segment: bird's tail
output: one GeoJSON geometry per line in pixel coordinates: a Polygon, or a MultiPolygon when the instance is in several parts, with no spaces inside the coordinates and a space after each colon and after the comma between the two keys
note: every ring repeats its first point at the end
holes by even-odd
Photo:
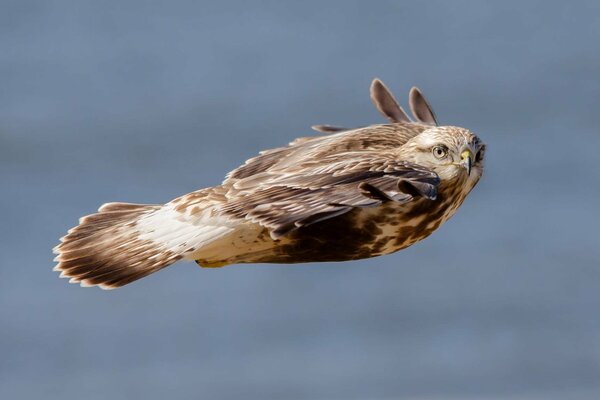
{"type": "Polygon", "coordinates": [[[61,243],[54,248],[57,264],[53,270],[61,272],[61,277],[70,278],[70,283],[78,283],[82,286],[98,286],[105,290],[119,287],[146,276],[170,265],[183,257],[183,253],[156,240],[156,235],[149,235],[148,232],[155,232],[161,228],[151,226],[164,207],[160,205],[144,205],[124,203],[107,203],[100,208],[97,213],[81,218],[79,225],[69,230],[67,235],[61,238],[61,243]]]}

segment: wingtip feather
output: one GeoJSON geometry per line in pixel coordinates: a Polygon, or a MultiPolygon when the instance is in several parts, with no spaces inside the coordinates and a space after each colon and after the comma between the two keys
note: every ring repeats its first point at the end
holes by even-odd
{"type": "Polygon", "coordinates": [[[409,93],[409,107],[413,115],[416,120],[425,124],[437,126],[438,124],[437,119],[434,112],[432,108],[427,101],[425,97],[418,87],[413,86],[409,93]]]}
{"type": "Polygon", "coordinates": [[[411,122],[409,117],[399,104],[391,92],[380,79],[376,78],[372,81],[370,88],[370,93],[371,99],[378,110],[384,117],[394,123],[411,122]]]}

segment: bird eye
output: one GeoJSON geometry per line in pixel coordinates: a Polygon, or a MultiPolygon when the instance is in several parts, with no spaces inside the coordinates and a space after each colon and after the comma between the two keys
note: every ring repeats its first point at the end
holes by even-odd
{"type": "Polygon", "coordinates": [[[447,154],[448,151],[446,147],[441,145],[439,145],[433,147],[432,152],[435,157],[439,159],[444,158],[447,154]]]}

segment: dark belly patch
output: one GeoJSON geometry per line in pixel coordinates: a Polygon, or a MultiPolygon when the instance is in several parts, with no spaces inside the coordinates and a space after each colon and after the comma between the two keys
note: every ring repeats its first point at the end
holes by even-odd
{"type": "Polygon", "coordinates": [[[275,241],[269,253],[253,258],[252,262],[279,263],[290,263],[343,261],[368,258],[401,250],[427,237],[441,225],[449,208],[453,205],[454,193],[439,193],[437,200],[418,199],[408,207],[399,207],[391,202],[377,208],[377,212],[372,212],[367,215],[360,209],[311,225],[303,227],[291,233],[283,241],[275,241]]]}
{"type": "Polygon", "coordinates": [[[265,262],[285,262],[289,263],[335,261],[342,261],[365,258],[374,256],[370,245],[376,242],[382,232],[376,220],[370,220],[360,224],[358,216],[360,209],[316,224],[303,227],[290,234],[289,241],[280,244],[276,242],[273,254],[260,261],[265,262]]]}

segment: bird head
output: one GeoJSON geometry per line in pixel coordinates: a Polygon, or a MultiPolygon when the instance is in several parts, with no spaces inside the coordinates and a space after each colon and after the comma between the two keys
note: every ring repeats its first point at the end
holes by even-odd
{"type": "Polygon", "coordinates": [[[450,126],[436,126],[427,129],[407,142],[400,150],[403,159],[424,166],[436,172],[442,181],[464,181],[469,191],[477,183],[483,172],[485,146],[477,136],[468,130],[463,128],[450,126]]]}

